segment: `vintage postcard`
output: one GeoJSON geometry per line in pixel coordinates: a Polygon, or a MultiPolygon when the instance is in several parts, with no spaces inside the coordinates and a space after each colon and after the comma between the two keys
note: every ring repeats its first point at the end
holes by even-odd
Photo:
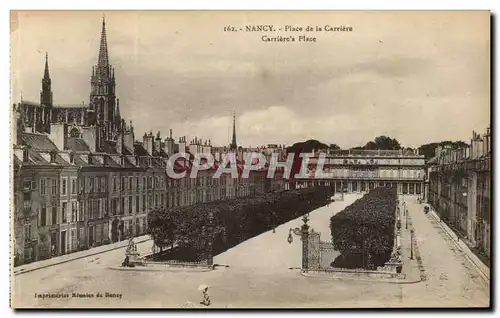
{"type": "Polygon", "coordinates": [[[11,11],[11,31],[11,307],[18,308],[333,308],[490,307],[491,227],[490,11],[11,11]]]}

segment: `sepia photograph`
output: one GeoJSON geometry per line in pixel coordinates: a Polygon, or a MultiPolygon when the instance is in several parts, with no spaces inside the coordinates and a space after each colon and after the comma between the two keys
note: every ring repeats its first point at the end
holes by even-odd
{"type": "Polygon", "coordinates": [[[63,11],[10,10],[10,304],[11,308],[184,309],[279,308],[285,309],[492,308],[490,278],[492,240],[491,221],[492,198],[491,63],[491,11],[63,11]]]}

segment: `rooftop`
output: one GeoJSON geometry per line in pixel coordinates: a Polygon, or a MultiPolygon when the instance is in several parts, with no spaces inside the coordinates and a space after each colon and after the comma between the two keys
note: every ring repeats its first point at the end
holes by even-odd
{"type": "Polygon", "coordinates": [[[416,157],[425,157],[422,155],[418,155],[415,151],[411,150],[376,150],[354,149],[348,149],[344,150],[331,150],[329,155],[336,156],[358,156],[381,157],[379,156],[388,157],[397,157],[401,156],[416,157]]]}
{"type": "Polygon", "coordinates": [[[22,136],[22,143],[33,149],[42,150],[47,150],[51,151],[52,150],[56,151],[58,150],[54,143],[53,143],[47,135],[34,133],[23,133],[22,136]]]}

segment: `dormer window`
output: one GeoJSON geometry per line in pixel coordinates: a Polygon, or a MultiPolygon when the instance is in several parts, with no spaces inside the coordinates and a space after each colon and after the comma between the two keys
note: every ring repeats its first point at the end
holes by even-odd
{"type": "Polygon", "coordinates": [[[23,162],[25,163],[29,162],[29,153],[27,149],[23,149],[23,162]]]}
{"type": "Polygon", "coordinates": [[[50,152],[50,163],[55,163],[56,155],[56,153],[54,152],[50,152]]]}

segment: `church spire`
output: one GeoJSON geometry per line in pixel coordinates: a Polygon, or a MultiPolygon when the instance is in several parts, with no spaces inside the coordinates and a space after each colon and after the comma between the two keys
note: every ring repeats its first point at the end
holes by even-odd
{"type": "Polygon", "coordinates": [[[101,72],[101,70],[109,67],[108,49],[107,46],[106,28],[105,19],[104,15],[103,14],[102,24],[102,28],[100,45],[98,61],[98,68],[101,72]]]}
{"type": "Polygon", "coordinates": [[[43,79],[46,81],[48,81],[50,84],[50,76],[48,62],[48,53],[46,52],[45,66],[44,75],[43,79]]]}
{"type": "Polygon", "coordinates": [[[233,130],[232,141],[230,147],[232,149],[237,149],[236,136],[236,131],[235,116],[235,112],[233,112],[233,130]]]}
{"type": "Polygon", "coordinates": [[[40,104],[43,108],[41,115],[40,126],[36,128],[44,132],[50,132],[50,124],[52,120],[52,114],[53,98],[51,88],[51,82],[49,70],[48,59],[48,53],[46,52],[45,58],[45,62],[44,75],[42,79],[42,85],[40,93],[40,104]]]}
{"type": "Polygon", "coordinates": [[[118,105],[118,101],[115,94],[115,81],[113,68],[111,67],[108,52],[106,26],[106,21],[103,15],[102,22],[102,26],[97,65],[93,69],[93,74],[91,78],[91,88],[90,101],[88,110],[87,125],[102,125],[106,132],[104,138],[109,138],[120,129],[122,122],[119,114],[118,105]]]}
{"type": "Polygon", "coordinates": [[[46,53],[45,60],[44,77],[43,75],[42,82],[42,88],[40,94],[40,104],[45,106],[48,107],[52,107],[52,97],[51,84],[51,80],[49,71],[48,58],[48,53],[46,53]]]}

